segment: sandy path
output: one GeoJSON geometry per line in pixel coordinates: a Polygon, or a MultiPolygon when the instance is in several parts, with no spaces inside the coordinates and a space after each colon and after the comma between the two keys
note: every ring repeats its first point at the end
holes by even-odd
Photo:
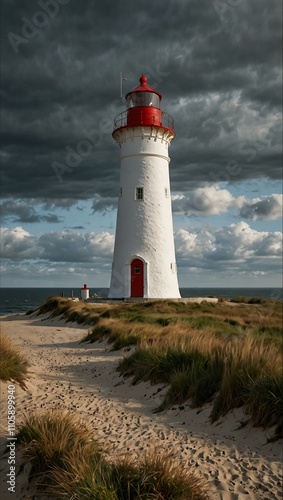
{"type": "MultiPolygon", "coordinates": [[[[89,328],[45,317],[29,317],[22,315],[13,315],[1,318],[1,331],[19,347],[29,360],[31,375],[26,392],[16,385],[17,424],[22,421],[24,413],[40,409],[63,408],[73,411],[90,424],[95,437],[102,440],[113,454],[129,451],[136,456],[153,447],[173,452],[182,465],[188,465],[208,481],[214,498],[228,500],[245,499],[282,499],[282,441],[266,444],[266,435],[259,429],[237,429],[243,413],[239,410],[212,425],[208,421],[210,410],[208,406],[200,410],[190,409],[188,404],[174,407],[158,415],[151,413],[161,400],[166,388],[143,383],[131,387],[130,381],[122,378],[115,370],[119,361],[129,351],[110,352],[111,347],[105,342],[86,344],[78,343],[89,328]]],[[[25,470],[17,478],[17,494],[6,494],[7,454],[1,461],[1,499],[10,498],[25,499],[32,498],[34,485],[28,486],[25,470]]],[[[2,384],[1,427],[2,441],[6,442],[7,434],[7,384],[2,384]]]]}

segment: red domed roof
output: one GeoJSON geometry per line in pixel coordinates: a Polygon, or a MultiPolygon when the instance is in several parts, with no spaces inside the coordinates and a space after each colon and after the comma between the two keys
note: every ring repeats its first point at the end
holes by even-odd
{"type": "Polygon", "coordinates": [[[128,93],[127,94],[125,97],[127,100],[127,96],[133,93],[138,92],[151,92],[156,94],[159,96],[160,100],[162,99],[162,95],[154,89],[151,87],[147,85],[147,77],[143,74],[142,74],[139,80],[141,84],[128,93]]]}

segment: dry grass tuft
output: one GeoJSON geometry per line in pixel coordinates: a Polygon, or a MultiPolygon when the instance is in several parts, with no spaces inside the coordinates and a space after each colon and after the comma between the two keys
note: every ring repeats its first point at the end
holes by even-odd
{"type": "Polygon", "coordinates": [[[202,479],[194,473],[190,472],[187,468],[181,468],[173,456],[168,455],[163,452],[151,451],[136,463],[133,463],[131,457],[127,456],[115,462],[113,468],[113,476],[116,486],[119,499],[144,499],[173,500],[177,499],[182,500],[205,500],[209,498],[206,485],[202,479]]]}
{"type": "Polygon", "coordinates": [[[17,436],[19,442],[23,444],[25,453],[32,461],[31,475],[38,475],[48,492],[59,498],[67,498],[75,500],[93,499],[102,500],[146,499],[171,500],[204,500],[208,499],[204,481],[187,469],[179,467],[170,456],[154,453],[146,455],[133,465],[132,457],[127,456],[123,458],[108,460],[106,450],[102,451],[101,447],[97,441],[89,438],[90,434],[89,430],[71,414],[56,411],[27,417],[20,429],[17,436]]]}
{"type": "Polygon", "coordinates": [[[55,317],[62,316],[66,321],[71,322],[76,322],[79,324],[95,324],[100,314],[104,312],[108,308],[107,304],[89,304],[82,301],[75,301],[70,299],[59,297],[51,297],[37,310],[37,315],[45,314],[50,312],[50,317],[55,317]]]}
{"type": "Polygon", "coordinates": [[[97,442],[89,438],[90,434],[89,430],[79,419],[69,412],[64,412],[57,410],[44,413],[38,413],[26,417],[17,434],[18,442],[24,446],[23,453],[31,460],[32,466],[31,474],[41,474],[44,478],[48,480],[50,471],[55,467],[64,468],[66,459],[76,450],[83,449],[83,453],[87,453],[87,456],[94,456],[96,460],[100,459],[101,453],[101,449],[97,442]]]}
{"type": "Polygon", "coordinates": [[[13,346],[9,339],[2,335],[0,337],[0,379],[6,382],[9,381],[17,383],[23,388],[26,389],[26,382],[28,374],[28,363],[27,361],[17,348],[13,346]]]}

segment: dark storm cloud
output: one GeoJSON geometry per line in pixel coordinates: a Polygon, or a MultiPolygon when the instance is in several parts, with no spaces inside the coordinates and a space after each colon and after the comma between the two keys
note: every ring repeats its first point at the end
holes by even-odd
{"type": "Polygon", "coordinates": [[[19,200],[15,201],[11,200],[5,200],[0,206],[0,214],[1,218],[5,221],[10,220],[14,223],[32,223],[41,222],[45,221],[51,223],[59,223],[61,219],[57,215],[53,214],[48,214],[42,215],[37,212],[34,207],[23,202],[19,200]]]}
{"type": "MultiPolygon", "coordinates": [[[[281,179],[280,128],[280,19],[281,1],[275,0],[270,4],[262,0],[230,2],[223,0],[221,13],[216,7],[217,2],[174,0],[167,2],[144,0],[141,5],[126,0],[122,2],[99,2],[66,0],[38,1],[3,0],[2,5],[2,158],[2,195],[19,199],[32,198],[50,205],[74,204],[78,199],[94,199],[93,209],[99,210],[112,205],[117,193],[119,173],[119,150],[111,136],[113,118],[124,109],[119,99],[119,72],[123,72],[128,79],[124,86],[126,92],[135,86],[142,71],[148,75],[150,84],[163,93],[165,110],[174,116],[177,136],[171,147],[172,165],[171,169],[172,189],[177,191],[196,188],[207,182],[238,181],[254,178],[281,179]]],[[[27,218],[36,218],[37,214],[31,210],[25,214],[27,218]]]]}
{"type": "Polygon", "coordinates": [[[104,197],[102,198],[98,196],[96,196],[92,204],[92,207],[93,213],[98,212],[100,212],[105,213],[105,212],[107,208],[111,209],[115,209],[117,205],[117,197],[112,197],[114,198],[108,197],[104,197]]]}

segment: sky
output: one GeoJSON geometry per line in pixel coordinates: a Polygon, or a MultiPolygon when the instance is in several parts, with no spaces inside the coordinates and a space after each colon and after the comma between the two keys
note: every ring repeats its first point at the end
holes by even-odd
{"type": "Polygon", "coordinates": [[[163,95],[162,108],[174,118],[176,136],[169,149],[171,186],[175,247],[180,287],[280,287],[282,267],[282,125],[281,0],[146,0],[142,2],[103,0],[2,0],[1,6],[1,282],[3,287],[81,287],[85,282],[91,288],[109,287],[114,244],[119,181],[120,151],[112,137],[113,119],[126,108],[120,93],[120,72],[127,79],[123,81],[123,95],[137,86],[142,72],[148,77],[148,84],[163,95]]]}

